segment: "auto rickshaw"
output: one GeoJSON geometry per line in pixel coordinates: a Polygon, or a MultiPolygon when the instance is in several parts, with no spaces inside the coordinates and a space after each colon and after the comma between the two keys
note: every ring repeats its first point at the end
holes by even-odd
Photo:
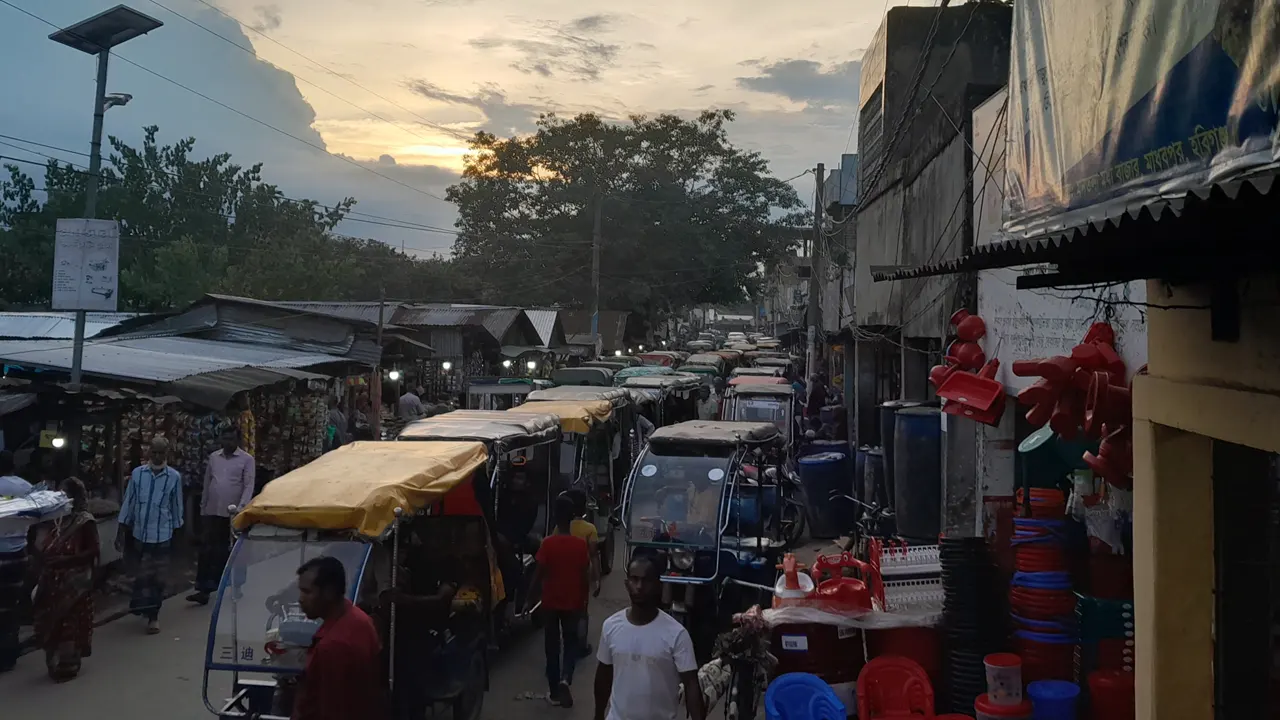
{"type": "Polygon", "coordinates": [[[784,374],[785,368],[777,367],[741,367],[734,370],[731,375],[732,378],[747,376],[780,377],[784,374]]]}
{"type": "Polygon", "coordinates": [[[398,441],[431,442],[474,441],[484,443],[488,452],[487,487],[480,495],[488,520],[496,535],[498,560],[509,598],[494,609],[495,631],[504,637],[518,622],[529,618],[537,607],[530,584],[536,567],[536,544],[551,532],[551,502],[565,487],[558,474],[562,435],[559,418],[551,414],[520,414],[504,412],[459,410],[408,423],[397,437],[398,441]],[[516,472],[523,475],[524,484],[515,489],[513,483],[516,472]]]}
{"type": "Polygon", "coordinates": [[[780,538],[770,536],[770,527],[781,527],[769,517],[778,510],[777,490],[747,477],[747,465],[760,475],[762,462],[776,461],[783,437],[773,423],[690,421],[657,429],[631,472],[622,515],[629,557],[648,556],[657,559],[662,575],[663,601],[671,614],[688,628],[701,663],[708,658],[717,628],[729,626],[732,614],[744,610],[762,597],[751,586],[771,587],[775,577],[774,567],[787,543],[780,538]],[[752,584],[744,587],[733,580],[752,584]]]}
{"type": "Polygon", "coordinates": [[[583,367],[574,367],[558,368],[552,372],[551,377],[553,386],[583,386],[608,387],[612,386],[615,373],[613,369],[601,367],[583,367]]]}
{"type": "Polygon", "coordinates": [[[623,388],[648,393],[655,399],[658,415],[654,425],[660,427],[697,418],[698,391],[704,385],[698,376],[680,372],[667,375],[659,375],[632,377],[625,380],[623,388]]]}
{"type": "Polygon", "coordinates": [[[467,386],[466,401],[466,409],[479,410],[492,410],[501,411],[522,403],[530,391],[552,386],[551,382],[543,379],[521,378],[494,378],[477,378],[470,381],[467,386]]]}
{"type": "Polygon", "coordinates": [[[623,389],[576,387],[566,386],[542,391],[530,395],[528,402],[507,412],[549,414],[559,418],[562,434],[558,471],[560,487],[565,490],[580,489],[586,492],[588,499],[588,520],[596,526],[600,543],[601,572],[607,574],[612,571],[616,534],[611,518],[622,490],[621,484],[630,460],[630,444],[622,442],[624,436],[623,427],[630,427],[630,394],[623,389]],[[590,391],[594,391],[602,397],[591,398],[590,391]]]}
{"type": "Polygon", "coordinates": [[[626,379],[634,377],[663,376],[675,375],[677,371],[668,366],[654,365],[644,366],[624,369],[615,374],[613,380],[613,386],[618,387],[622,387],[626,379]]]}
{"type": "Polygon", "coordinates": [[[306,618],[298,602],[297,569],[318,556],[336,557],[346,569],[349,600],[368,608],[382,632],[388,688],[395,708],[448,705],[457,720],[478,719],[488,683],[488,657],[492,611],[506,596],[497,568],[490,530],[476,493],[486,485],[487,450],[480,442],[398,443],[363,441],[342,447],[274,480],[232,520],[237,537],[212,608],[201,691],[206,708],[219,717],[286,720],[319,621],[306,618]],[[420,632],[411,643],[397,633],[397,619],[415,611],[387,599],[386,592],[398,588],[417,595],[432,575],[459,587],[449,608],[413,617],[420,632]],[[210,699],[210,673],[229,673],[232,696],[216,708],[210,699]],[[435,555],[438,548],[448,548],[448,557],[435,555]]]}

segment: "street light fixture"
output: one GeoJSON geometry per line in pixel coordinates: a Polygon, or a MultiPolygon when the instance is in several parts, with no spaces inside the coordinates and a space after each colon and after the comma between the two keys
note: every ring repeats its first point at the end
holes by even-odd
{"type": "Polygon", "coordinates": [[[534,371],[538,365],[536,361],[531,360],[526,363],[526,368],[530,371],[534,371]]]}
{"type": "Polygon", "coordinates": [[[453,365],[451,361],[445,361],[441,363],[441,367],[443,371],[448,372],[452,369],[453,365]]]}
{"type": "Polygon", "coordinates": [[[621,357],[623,354],[622,350],[615,350],[615,353],[614,353],[616,357],[621,357]]]}
{"type": "MultiPolygon", "coordinates": [[[[84,218],[94,219],[101,166],[101,148],[104,114],[108,108],[126,104],[133,96],[125,94],[113,94],[109,99],[106,92],[109,54],[112,48],[164,26],[162,22],[122,4],[50,34],[49,39],[84,53],[97,56],[97,73],[89,166],[86,178],[85,207],[84,218]]],[[[71,387],[78,392],[81,383],[86,316],[85,310],[77,310],[75,318],[71,378],[71,387]]],[[[75,422],[72,428],[72,468],[78,467],[80,422],[75,422]]]]}
{"type": "Polygon", "coordinates": [[[508,359],[502,360],[502,367],[505,369],[510,369],[512,366],[512,361],[508,359]]]}
{"type": "Polygon", "coordinates": [[[389,379],[394,382],[399,380],[401,376],[400,371],[392,369],[388,374],[389,379]]]}

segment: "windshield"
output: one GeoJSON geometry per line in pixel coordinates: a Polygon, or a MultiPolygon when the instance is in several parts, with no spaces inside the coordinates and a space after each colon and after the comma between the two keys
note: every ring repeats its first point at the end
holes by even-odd
{"type": "Polygon", "coordinates": [[[307,540],[300,534],[289,537],[255,537],[251,534],[240,538],[226,567],[206,658],[207,666],[216,669],[282,673],[301,672],[305,663],[306,653],[319,622],[308,620],[297,603],[297,569],[308,560],[325,555],[339,559],[344,566],[349,587],[348,598],[355,599],[364,565],[372,545],[363,542],[344,540],[307,540]]]}
{"type": "Polygon", "coordinates": [[[671,543],[709,547],[717,545],[725,489],[729,479],[730,461],[734,449],[727,447],[686,446],[663,446],[660,454],[651,448],[637,463],[627,509],[627,541],[644,543],[671,543]]]}
{"type": "Polygon", "coordinates": [[[782,399],[776,398],[752,398],[738,397],[733,404],[733,416],[730,420],[744,422],[767,422],[772,423],[785,433],[788,429],[790,410],[789,403],[782,399]]]}

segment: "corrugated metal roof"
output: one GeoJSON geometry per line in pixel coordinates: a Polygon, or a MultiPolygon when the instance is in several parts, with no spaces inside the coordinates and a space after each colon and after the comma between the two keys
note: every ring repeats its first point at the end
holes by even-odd
{"type": "Polygon", "coordinates": [[[446,305],[432,304],[428,305],[408,305],[398,308],[394,320],[394,324],[404,326],[423,326],[446,327],[474,326],[483,327],[487,311],[476,307],[457,307],[446,305]]]}
{"type": "Polygon", "coordinates": [[[562,328],[558,328],[559,322],[559,310],[524,310],[533,325],[543,346],[550,347],[557,347],[563,345],[565,341],[562,328]]]}
{"type": "MultiPolygon", "coordinates": [[[[375,323],[379,321],[380,303],[376,301],[370,302],[332,302],[310,301],[285,301],[275,303],[275,305],[338,318],[375,323]]],[[[390,324],[395,313],[399,306],[397,303],[386,303],[381,310],[383,324],[390,324]]]]}
{"type": "MultiPolygon", "coordinates": [[[[0,338],[33,339],[74,339],[75,312],[0,312],[0,338]]],[[[91,312],[86,314],[86,337],[91,337],[124,321],[139,316],[135,313],[105,313],[91,312]]]]}
{"type": "MultiPolygon", "coordinates": [[[[302,368],[345,361],[332,355],[304,353],[283,349],[181,337],[149,337],[105,340],[85,343],[82,366],[84,374],[129,381],[155,383],[171,382],[194,375],[241,367],[276,368],[302,368]]],[[[0,341],[0,362],[12,365],[70,371],[72,348],[69,342],[41,340],[37,341],[0,341]]]]}
{"type": "MultiPolygon", "coordinates": [[[[630,312],[626,311],[608,311],[602,310],[599,314],[599,330],[604,350],[624,349],[627,322],[630,312]]],[[[558,315],[565,333],[571,336],[587,336],[582,344],[590,344],[591,320],[591,312],[587,310],[561,310],[558,315]]],[[[579,344],[571,339],[571,344],[579,344]]]]}

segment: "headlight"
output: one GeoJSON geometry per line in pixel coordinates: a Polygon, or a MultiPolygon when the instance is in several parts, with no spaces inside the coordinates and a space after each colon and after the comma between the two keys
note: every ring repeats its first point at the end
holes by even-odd
{"type": "Polygon", "coordinates": [[[694,561],[694,556],[692,552],[685,550],[674,550],[670,552],[670,558],[672,566],[677,570],[686,571],[692,568],[694,561]]]}

